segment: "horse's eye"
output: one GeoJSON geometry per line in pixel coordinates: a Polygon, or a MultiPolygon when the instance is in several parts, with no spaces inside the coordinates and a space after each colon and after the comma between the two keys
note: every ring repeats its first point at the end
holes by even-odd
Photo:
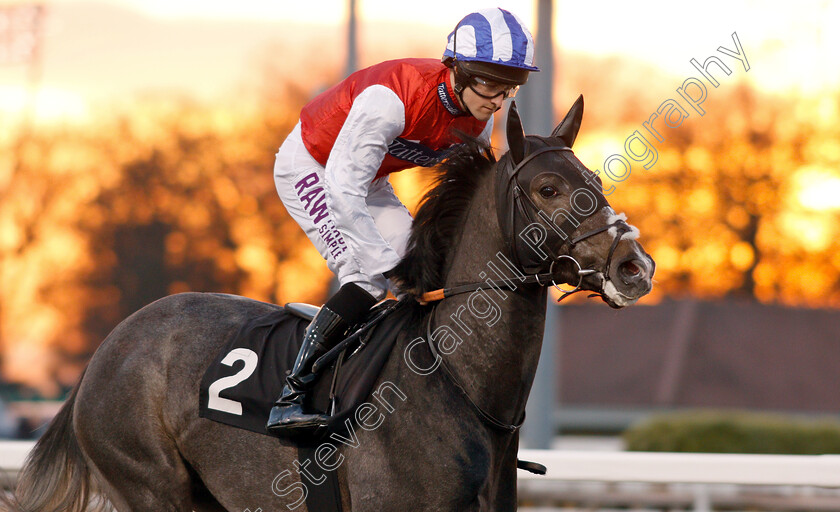
{"type": "Polygon", "coordinates": [[[539,191],[540,195],[546,198],[554,197],[558,194],[558,190],[554,187],[549,185],[544,185],[539,191]]]}

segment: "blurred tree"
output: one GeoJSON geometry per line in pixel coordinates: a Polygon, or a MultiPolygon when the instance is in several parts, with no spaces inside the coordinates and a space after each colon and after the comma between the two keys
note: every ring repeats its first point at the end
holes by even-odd
{"type": "Polygon", "coordinates": [[[2,181],[7,199],[0,204],[0,300],[5,315],[0,320],[4,376],[37,385],[47,394],[57,392],[53,380],[72,381],[76,375],[56,375],[63,361],[85,360],[118,321],[163,295],[189,290],[235,293],[270,302],[320,299],[329,277],[326,266],[288,215],[276,194],[272,174],[274,153],[297,119],[302,96],[291,90],[280,104],[267,105],[259,101],[237,106],[227,105],[211,108],[174,98],[146,98],[124,113],[103,118],[91,126],[71,131],[63,129],[42,130],[27,147],[15,180],[2,181]]]}
{"type": "MultiPolygon", "coordinates": [[[[310,94],[286,82],[278,71],[266,70],[262,89],[211,107],[173,96],[140,98],[115,112],[104,112],[86,126],[40,128],[22,149],[17,167],[10,142],[0,138],[0,348],[4,378],[39,385],[43,392],[57,394],[57,384],[70,384],[92,351],[118,322],[142,306],[166,294],[191,290],[235,293],[270,302],[322,300],[331,273],[297,225],[288,216],[277,195],[271,173],[275,154],[310,94]]],[[[642,232],[642,241],[658,262],[653,300],[664,295],[725,296],[816,306],[840,306],[840,113],[840,94],[775,97],[741,84],[723,83],[708,94],[705,117],[694,115],[679,128],[664,130],[657,164],[648,171],[638,165],[610,199],[642,232]]],[[[628,82],[627,76],[655,76],[638,65],[563,56],[570,62],[561,87],[587,95],[587,114],[576,151],[581,155],[609,155],[666,97],[676,95],[665,78],[628,82]]],[[[429,176],[411,171],[397,176],[401,196],[411,207],[429,176]]],[[[569,101],[557,100],[558,109],[568,108],[569,101]]],[[[602,162],[582,159],[593,169],[602,162]]]]}
{"type": "MultiPolygon", "coordinates": [[[[81,214],[82,229],[91,235],[93,260],[101,264],[89,276],[91,288],[99,290],[111,289],[118,300],[106,300],[87,313],[87,326],[101,338],[121,319],[159,297],[183,291],[211,291],[242,294],[260,300],[278,302],[289,290],[280,284],[285,276],[279,271],[282,264],[298,260],[303,237],[278,200],[271,175],[274,152],[296,120],[284,110],[276,117],[268,115],[231,120],[229,113],[208,111],[188,103],[149,105],[143,119],[122,119],[117,130],[117,142],[142,149],[126,152],[119,147],[112,151],[120,178],[100,191],[88,210],[95,223],[86,223],[87,214],[81,214]]],[[[312,288],[289,300],[312,299],[312,288]]],[[[324,284],[315,278],[314,289],[324,284]]]]}
{"type": "Polygon", "coordinates": [[[800,169],[811,164],[837,170],[837,127],[816,130],[813,117],[796,113],[809,107],[806,99],[775,97],[761,93],[744,83],[710,91],[704,117],[695,115],[678,128],[662,131],[666,141],[658,146],[660,159],[650,171],[636,165],[629,180],[616,184],[619,207],[627,209],[657,261],[657,293],[714,297],[728,295],[747,299],[816,305],[840,305],[840,295],[837,253],[836,210],[811,211],[809,228],[820,232],[809,239],[801,230],[791,228],[790,216],[809,209],[796,197],[795,183],[800,169]],[[819,150],[806,154],[809,146],[820,146],[819,150]],[[805,262],[820,269],[801,268],[805,262]]]}

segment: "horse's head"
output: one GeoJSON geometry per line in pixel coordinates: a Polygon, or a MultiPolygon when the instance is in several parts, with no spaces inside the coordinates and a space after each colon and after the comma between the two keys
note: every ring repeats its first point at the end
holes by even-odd
{"type": "Polygon", "coordinates": [[[626,217],[611,208],[602,190],[601,180],[578,160],[571,148],[579,130],[583,113],[583,98],[581,95],[549,137],[525,136],[515,104],[510,105],[506,130],[510,151],[498,162],[496,181],[497,210],[501,227],[510,253],[520,268],[527,274],[550,274],[556,283],[568,283],[575,288],[563,292],[590,290],[601,296],[610,307],[619,308],[632,304],[650,291],[655,264],[636,239],[639,233],[638,229],[626,223],[626,217]]]}

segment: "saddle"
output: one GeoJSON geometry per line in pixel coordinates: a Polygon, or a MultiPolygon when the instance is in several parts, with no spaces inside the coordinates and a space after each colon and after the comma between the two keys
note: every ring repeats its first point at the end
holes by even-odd
{"type": "MultiPolygon", "coordinates": [[[[308,304],[290,303],[284,307],[248,321],[230,336],[204,374],[200,385],[199,402],[199,416],[235,427],[266,435],[265,427],[271,407],[281,392],[286,376],[292,368],[301,344],[304,330],[319,308],[308,304]]],[[[346,422],[373,391],[373,387],[396,341],[397,335],[410,317],[410,310],[397,301],[389,300],[375,306],[360,325],[353,329],[351,335],[318,360],[318,379],[312,392],[307,395],[309,408],[331,415],[325,434],[346,432],[346,422]]]]}

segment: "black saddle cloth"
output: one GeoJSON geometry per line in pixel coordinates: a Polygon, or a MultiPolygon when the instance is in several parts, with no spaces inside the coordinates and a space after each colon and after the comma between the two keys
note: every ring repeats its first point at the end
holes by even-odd
{"type": "MultiPolygon", "coordinates": [[[[282,390],[287,373],[291,370],[302,342],[302,335],[309,322],[278,307],[277,311],[250,320],[227,341],[205,372],[200,385],[199,404],[199,416],[232,426],[263,434],[270,410],[282,390]]],[[[344,420],[353,415],[355,409],[367,399],[396,341],[397,335],[409,319],[411,309],[391,301],[371,311],[369,318],[373,317],[384,307],[393,307],[392,311],[361,338],[363,345],[352,357],[343,361],[338,372],[335,376],[336,362],[321,372],[313,393],[308,394],[310,408],[329,413],[331,387],[334,377],[336,390],[335,411],[328,422],[328,432],[343,432],[344,420]]],[[[358,344],[348,348],[348,355],[356,349],[358,344]]]]}

